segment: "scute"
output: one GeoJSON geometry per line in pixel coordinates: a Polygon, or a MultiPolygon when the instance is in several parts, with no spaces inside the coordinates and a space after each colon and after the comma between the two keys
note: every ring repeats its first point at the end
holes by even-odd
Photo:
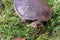
{"type": "Polygon", "coordinates": [[[30,1],[26,0],[14,0],[14,2],[15,12],[16,10],[18,14],[21,18],[31,20],[35,20],[36,19],[36,15],[34,11],[30,9],[30,5],[29,7],[28,2],[30,1]]]}

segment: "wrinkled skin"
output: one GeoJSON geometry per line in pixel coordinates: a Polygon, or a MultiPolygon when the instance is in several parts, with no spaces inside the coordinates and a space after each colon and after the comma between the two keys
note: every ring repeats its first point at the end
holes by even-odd
{"type": "Polygon", "coordinates": [[[32,27],[37,27],[38,24],[42,24],[42,22],[47,21],[51,18],[52,14],[52,10],[50,6],[47,4],[46,0],[14,0],[14,8],[17,13],[22,19],[25,23],[27,19],[28,20],[36,20],[29,25],[32,27]]]}

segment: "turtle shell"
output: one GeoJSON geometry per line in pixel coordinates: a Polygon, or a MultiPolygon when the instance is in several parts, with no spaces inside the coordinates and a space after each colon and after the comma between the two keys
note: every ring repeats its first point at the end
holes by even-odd
{"type": "Polygon", "coordinates": [[[18,15],[23,19],[32,20],[36,20],[36,19],[44,21],[46,20],[46,21],[50,19],[52,14],[52,12],[51,7],[47,4],[45,0],[14,0],[14,8],[18,15]]]}

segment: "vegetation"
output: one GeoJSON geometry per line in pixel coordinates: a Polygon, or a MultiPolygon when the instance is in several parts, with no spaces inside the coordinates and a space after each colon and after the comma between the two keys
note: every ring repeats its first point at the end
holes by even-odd
{"type": "Polygon", "coordinates": [[[14,12],[13,5],[13,0],[1,0],[2,4],[3,4],[3,8],[1,9],[0,10],[0,40],[12,40],[16,37],[18,36],[21,37],[26,37],[27,40],[60,40],[60,0],[47,0],[48,4],[52,7],[53,11],[52,18],[47,22],[46,29],[46,33],[42,34],[35,38],[35,34],[33,28],[32,28],[28,26],[26,25],[28,24],[24,25],[26,24],[22,24],[20,17],[14,12]]]}

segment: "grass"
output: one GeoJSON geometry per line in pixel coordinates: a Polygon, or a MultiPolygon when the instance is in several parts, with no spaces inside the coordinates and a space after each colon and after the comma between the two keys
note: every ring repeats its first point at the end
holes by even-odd
{"type": "Polygon", "coordinates": [[[3,9],[0,9],[0,40],[12,40],[16,37],[18,36],[21,37],[26,37],[27,39],[28,40],[60,40],[60,1],[56,0],[47,0],[48,4],[52,7],[53,11],[53,14],[51,19],[47,22],[46,29],[46,33],[42,34],[35,38],[35,34],[33,28],[27,26],[27,24],[25,25],[26,24],[22,24],[20,17],[14,12],[13,7],[13,0],[1,0],[2,4],[4,5],[3,9]]]}

